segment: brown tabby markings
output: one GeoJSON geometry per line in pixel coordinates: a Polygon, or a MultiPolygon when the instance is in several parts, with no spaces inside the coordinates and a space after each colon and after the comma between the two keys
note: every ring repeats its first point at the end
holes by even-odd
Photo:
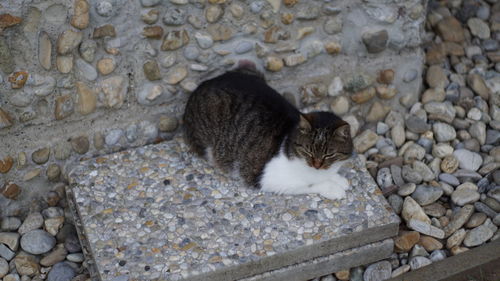
{"type": "Polygon", "coordinates": [[[257,73],[246,69],[242,71],[232,71],[202,83],[191,95],[185,108],[184,119],[186,141],[193,151],[200,156],[204,156],[207,148],[211,148],[216,165],[227,173],[236,167],[246,183],[252,186],[259,186],[259,179],[267,162],[279,153],[282,143],[284,151],[288,158],[304,158],[308,165],[317,169],[326,169],[336,161],[345,159],[352,154],[352,142],[349,131],[349,125],[332,113],[318,112],[302,114],[278,93],[268,86],[263,78],[257,73]]]}

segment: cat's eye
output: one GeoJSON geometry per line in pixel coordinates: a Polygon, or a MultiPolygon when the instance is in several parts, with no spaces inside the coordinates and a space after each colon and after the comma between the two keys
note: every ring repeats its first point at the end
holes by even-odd
{"type": "Polygon", "coordinates": [[[331,153],[333,154],[328,154],[323,157],[326,159],[330,159],[335,158],[340,155],[338,154],[340,153],[331,153]]]}

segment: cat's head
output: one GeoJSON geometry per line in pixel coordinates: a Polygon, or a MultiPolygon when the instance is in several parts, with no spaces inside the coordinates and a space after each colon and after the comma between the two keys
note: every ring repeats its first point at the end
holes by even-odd
{"type": "Polygon", "coordinates": [[[314,112],[300,115],[300,120],[291,137],[289,151],[296,156],[305,160],[308,165],[316,169],[327,169],[336,162],[347,159],[352,155],[353,147],[349,124],[336,116],[332,113],[326,112],[314,112]]]}

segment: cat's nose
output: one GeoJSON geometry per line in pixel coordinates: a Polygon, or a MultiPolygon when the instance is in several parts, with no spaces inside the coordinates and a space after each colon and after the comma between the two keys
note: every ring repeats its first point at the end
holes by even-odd
{"type": "Polygon", "coordinates": [[[312,163],[314,168],[319,169],[320,169],[323,164],[323,161],[322,160],[314,159],[313,158],[313,163],[312,163]]]}

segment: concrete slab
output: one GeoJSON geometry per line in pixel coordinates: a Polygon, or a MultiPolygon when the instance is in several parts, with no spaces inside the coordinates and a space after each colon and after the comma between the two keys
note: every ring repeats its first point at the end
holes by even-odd
{"type": "MultiPolygon", "coordinates": [[[[68,195],[81,222],[79,230],[95,262],[97,272],[102,280],[231,280],[247,278],[275,270],[275,276],[289,276],[290,271],[286,267],[299,264],[308,268],[313,278],[314,260],[321,257],[328,261],[331,255],[353,248],[361,248],[352,252],[368,257],[367,250],[375,258],[385,258],[392,251],[386,251],[387,255],[375,256],[376,252],[385,253],[380,247],[361,247],[396,235],[398,230],[399,218],[392,211],[358,157],[343,166],[340,172],[350,180],[352,188],[342,201],[331,201],[317,195],[283,196],[270,194],[247,188],[238,182],[219,173],[204,161],[186,152],[187,148],[179,137],[171,141],[129,150],[82,162],[73,168],[69,175],[68,195]]],[[[357,265],[345,263],[345,268],[357,265]]]]}

